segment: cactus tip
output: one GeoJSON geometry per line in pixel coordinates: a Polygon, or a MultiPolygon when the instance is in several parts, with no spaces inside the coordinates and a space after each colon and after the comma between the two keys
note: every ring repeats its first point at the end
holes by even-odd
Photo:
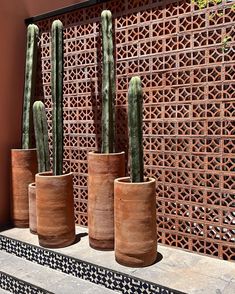
{"type": "Polygon", "coordinates": [[[112,18],[112,14],[110,10],[103,10],[101,14],[101,18],[112,18]]]}
{"type": "Polygon", "coordinates": [[[33,104],[33,109],[38,108],[44,107],[44,105],[42,101],[35,101],[33,104]]]}
{"type": "MultiPolygon", "coordinates": [[[[132,87],[136,87],[136,90],[137,88],[140,94],[141,96],[143,92],[141,78],[139,76],[135,76],[131,78],[130,82],[130,86],[132,87]]],[[[129,91],[131,91],[131,88],[129,88],[129,91]]]]}
{"type": "Polygon", "coordinates": [[[141,80],[139,76],[134,76],[132,77],[130,82],[135,83],[141,83],[141,80]]]}
{"type": "Polygon", "coordinates": [[[54,20],[52,24],[52,28],[63,28],[63,23],[58,19],[56,20],[54,20]]]}
{"type": "Polygon", "coordinates": [[[37,25],[33,24],[29,24],[27,28],[29,30],[36,31],[37,34],[39,31],[39,29],[37,25]]]}
{"type": "Polygon", "coordinates": [[[29,40],[31,40],[33,37],[33,39],[38,37],[39,33],[39,29],[37,25],[33,24],[29,24],[27,28],[27,32],[29,40]]]}

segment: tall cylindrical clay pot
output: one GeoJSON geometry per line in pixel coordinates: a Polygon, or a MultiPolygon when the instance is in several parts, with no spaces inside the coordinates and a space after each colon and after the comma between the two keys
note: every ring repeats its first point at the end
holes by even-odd
{"type": "Polygon", "coordinates": [[[115,226],[115,258],[117,262],[123,265],[133,267],[144,267],[153,264],[156,259],[157,253],[157,243],[156,220],[156,212],[155,179],[151,178],[145,179],[145,182],[137,183],[131,183],[129,178],[120,178],[115,180],[114,185],[114,204],[115,226]]]}
{"type": "Polygon", "coordinates": [[[37,217],[37,231],[40,245],[44,247],[53,248],[58,248],[70,245],[75,241],[75,222],[74,211],[73,188],[73,177],[72,173],[61,175],[49,175],[47,171],[44,173],[40,173],[36,175],[36,195],[37,217]]]}
{"type": "Polygon", "coordinates": [[[29,211],[28,190],[28,185],[35,181],[35,175],[37,172],[37,158],[36,149],[12,149],[11,152],[12,176],[12,217],[14,226],[21,228],[25,228],[29,227],[29,211]]]}
{"type": "Polygon", "coordinates": [[[28,187],[29,207],[29,224],[30,232],[33,234],[37,234],[37,220],[36,203],[36,184],[34,183],[30,183],[28,187]]]}
{"type": "Polygon", "coordinates": [[[89,239],[89,243],[92,248],[100,250],[114,250],[114,180],[125,175],[125,152],[104,154],[91,152],[88,155],[88,219],[89,239]]]}

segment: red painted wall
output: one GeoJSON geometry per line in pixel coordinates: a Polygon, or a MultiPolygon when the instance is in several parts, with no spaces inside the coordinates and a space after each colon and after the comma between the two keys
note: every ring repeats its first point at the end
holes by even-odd
{"type": "Polygon", "coordinates": [[[32,0],[1,0],[0,7],[0,35],[1,39],[0,54],[0,227],[10,221],[10,197],[11,193],[10,176],[10,148],[20,148],[21,134],[22,99],[23,95],[24,70],[25,54],[26,32],[26,28],[24,24],[24,19],[33,16],[51,11],[74,4],[86,1],[70,0],[42,0],[38,1],[32,0]]]}

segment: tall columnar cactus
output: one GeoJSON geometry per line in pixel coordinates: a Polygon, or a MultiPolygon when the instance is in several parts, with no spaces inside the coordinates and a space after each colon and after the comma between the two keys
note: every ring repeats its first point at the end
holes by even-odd
{"type": "Polygon", "coordinates": [[[51,77],[52,81],[51,85],[52,89],[53,111],[52,117],[53,133],[53,175],[62,175],[63,171],[63,100],[63,39],[63,23],[59,20],[55,20],[52,24],[52,32],[51,30],[52,38],[52,46],[51,50],[52,54],[52,62],[51,77]]]}
{"type": "Polygon", "coordinates": [[[37,151],[38,167],[38,172],[42,172],[49,171],[50,169],[49,147],[48,138],[48,130],[46,114],[45,108],[44,104],[40,101],[35,101],[33,105],[33,109],[34,127],[36,142],[37,151]]]}
{"type": "Polygon", "coordinates": [[[37,41],[39,30],[37,26],[33,24],[30,24],[27,29],[27,45],[26,54],[25,77],[24,92],[23,113],[22,136],[22,149],[28,149],[32,147],[31,144],[32,144],[31,140],[30,135],[32,129],[31,122],[31,114],[30,116],[31,110],[32,102],[34,98],[35,82],[36,77],[37,55],[37,41]]]}
{"type": "Polygon", "coordinates": [[[143,170],[144,166],[143,159],[143,145],[142,122],[142,115],[143,95],[140,78],[137,76],[131,79],[129,87],[128,98],[128,119],[129,141],[130,156],[131,174],[131,182],[144,182],[143,170]]]}
{"type": "Polygon", "coordinates": [[[114,66],[113,47],[112,24],[112,13],[108,10],[104,10],[101,15],[102,35],[102,44],[103,64],[102,87],[102,142],[101,153],[113,153],[115,144],[115,112],[114,108],[115,90],[115,73],[114,66]]]}

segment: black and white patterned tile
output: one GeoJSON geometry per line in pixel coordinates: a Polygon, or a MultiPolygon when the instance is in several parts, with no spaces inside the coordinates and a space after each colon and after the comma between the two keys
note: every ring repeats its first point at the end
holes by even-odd
{"type": "Polygon", "coordinates": [[[49,292],[41,288],[26,282],[22,280],[16,278],[10,275],[0,271],[0,289],[6,290],[7,291],[11,293],[20,294],[54,294],[51,292],[49,292]]]}
{"type": "Polygon", "coordinates": [[[119,272],[106,268],[87,262],[50,250],[26,243],[1,235],[0,236],[0,250],[7,252],[30,261],[62,272],[96,284],[104,286],[109,289],[117,291],[126,294],[149,294],[153,293],[162,294],[182,294],[182,292],[165,287],[145,280],[139,279],[133,276],[119,272]]]}

